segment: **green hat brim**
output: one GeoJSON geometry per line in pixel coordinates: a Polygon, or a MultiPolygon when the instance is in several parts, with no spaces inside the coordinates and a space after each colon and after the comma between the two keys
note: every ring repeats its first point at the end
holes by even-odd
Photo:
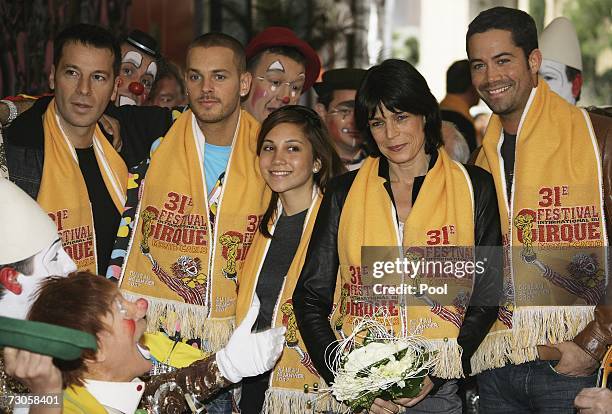
{"type": "Polygon", "coordinates": [[[79,358],[84,349],[97,350],[97,345],[96,338],[91,334],[73,329],[45,323],[4,317],[0,317],[0,346],[10,347],[24,350],[65,360],[73,360],[79,358]]]}

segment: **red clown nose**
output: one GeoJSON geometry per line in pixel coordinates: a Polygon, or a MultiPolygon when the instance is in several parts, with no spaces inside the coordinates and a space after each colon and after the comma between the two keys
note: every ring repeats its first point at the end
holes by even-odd
{"type": "Polygon", "coordinates": [[[289,104],[290,100],[291,99],[287,96],[286,96],[282,98],[282,103],[286,105],[287,104],[289,104]]]}
{"type": "Polygon", "coordinates": [[[143,94],[145,88],[144,87],[141,82],[133,82],[128,86],[128,90],[135,95],[139,96],[139,95],[143,94]]]}

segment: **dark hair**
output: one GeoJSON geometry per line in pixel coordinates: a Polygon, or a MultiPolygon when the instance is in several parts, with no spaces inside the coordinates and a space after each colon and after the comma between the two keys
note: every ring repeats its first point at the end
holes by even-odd
{"type": "MultiPolygon", "coordinates": [[[[565,73],[566,71],[566,76],[569,82],[573,84],[573,82],[577,76],[581,74],[581,71],[573,67],[566,65],[564,66],[566,66],[565,73]]],[[[579,101],[581,95],[581,91],[580,89],[576,98],[576,101],[579,101]]]]}
{"type": "Polygon", "coordinates": [[[252,73],[253,73],[261,58],[265,53],[269,53],[281,55],[289,58],[304,66],[306,65],[306,60],[305,56],[300,53],[298,49],[288,46],[277,46],[265,49],[258,53],[250,59],[247,63],[247,70],[252,73]]]}
{"type": "Polygon", "coordinates": [[[446,89],[447,93],[455,94],[459,94],[467,92],[472,87],[470,66],[468,60],[464,59],[464,60],[455,61],[448,69],[446,73],[446,89]]]}
{"type": "Polygon", "coordinates": [[[388,59],[368,70],[356,95],[355,108],[355,120],[356,126],[366,139],[365,141],[369,154],[373,156],[380,156],[381,153],[370,131],[369,120],[373,118],[377,110],[383,106],[393,113],[404,112],[425,116],[424,132],[425,136],[425,153],[432,154],[443,144],[441,130],[441,119],[438,102],[431,92],[424,77],[408,62],[396,59],[388,59]]]}
{"type": "MultiPolygon", "coordinates": [[[[104,317],[112,312],[112,304],[118,292],[115,284],[106,278],[87,272],[75,272],[66,277],[52,277],[44,281],[37,293],[38,297],[30,309],[28,316],[29,320],[48,323],[66,327],[90,333],[98,339],[99,334],[110,329],[103,321],[104,317]]],[[[80,358],[73,361],[55,360],[62,373],[63,388],[75,385],[83,385],[84,374],[88,371],[84,361],[95,359],[96,351],[84,350],[80,358]]]]}
{"type": "Polygon", "coordinates": [[[79,43],[86,46],[109,50],[113,56],[113,75],[118,76],[121,64],[121,51],[118,43],[112,34],[107,30],[99,26],[81,23],[69,27],[60,32],[54,41],[54,58],[53,62],[56,68],[57,68],[63,53],[64,45],[71,43],[79,43]]]}
{"type": "Polygon", "coordinates": [[[318,95],[317,100],[317,102],[322,104],[325,106],[326,110],[328,110],[330,104],[333,99],[333,96],[334,90],[329,90],[327,91],[322,93],[318,95]]]}
{"type": "MultiPolygon", "coordinates": [[[[324,123],[315,111],[307,107],[298,105],[287,105],[273,111],[263,122],[257,138],[257,154],[260,155],[265,138],[273,128],[281,124],[293,124],[300,127],[312,146],[314,159],[320,160],[321,166],[318,172],[314,174],[314,183],[324,192],[327,184],[331,178],[346,171],[340,158],[331,143],[328,131],[324,123]]],[[[260,231],[265,237],[272,238],[268,225],[275,214],[279,195],[273,191],[270,202],[259,226],[260,231]]]]}
{"type": "Polygon", "coordinates": [[[246,70],[246,59],[243,45],[235,38],[224,33],[216,32],[211,32],[199,36],[192,41],[188,48],[188,52],[192,49],[196,47],[210,48],[211,47],[224,47],[233,51],[234,55],[234,61],[240,74],[244,73],[246,70]]]}
{"type": "Polygon", "coordinates": [[[159,60],[160,66],[160,70],[156,77],[151,89],[148,99],[152,101],[155,97],[158,92],[159,85],[159,81],[163,79],[174,79],[179,86],[181,95],[185,96],[185,85],[183,77],[180,72],[180,68],[172,62],[164,59],[159,60]]]}
{"type": "MultiPolygon", "coordinates": [[[[4,268],[11,268],[20,273],[24,275],[28,276],[32,274],[34,269],[34,256],[25,259],[17,262],[6,264],[0,265],[0,270],[4,268]]],[[[4,296],[5,290],[4,286],[0,284],[0,301],[4,296]]]]}
{"type": "Polygon", "coordinates": [[[527,60],[533,50],[538,48],[537,28],[533,19],[529,14],[523,11],[516,9],[504,7],[495,7],[482,12],[469,24],[466,36],[466,50],[469,58],[470,57],[468,42],[472,35],[479,33],[483,33],[494,29],[510,31],[514,44],[518,47],[522,48],[527,60]]]}

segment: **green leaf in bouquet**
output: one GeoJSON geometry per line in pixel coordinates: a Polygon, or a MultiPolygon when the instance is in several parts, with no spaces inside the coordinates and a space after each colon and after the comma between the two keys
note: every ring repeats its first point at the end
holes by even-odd
{"type": "Polygon", "coordinates": [[[424,379],[424,376],[404,380],[405,384],[403,388],[396,384],[386,390],[374,390],[363,395],[359,398],[351,402],[345,401],[344,403],[350,407],[352,411],[358,412],[365,409],[366,410],[370,408],[376,398],[381,398],[385,400],[391,401],[398,398],[412,398],[417,396],[421,390],[424,379]]]}
{"type": "Polygon", "coordinates": [[[343,402],[350,407],[352,412],[358,412],[362,410],[368,410],[372,406],[373,402],[379,395],[379,393],[374,391],[366,393],[359,398],[351,402],[347,401],[343,402]]]}
{"type": "Polygon", "coordinates": [[[417,396],[420,392],[423,386],[424,379],[427,374],[428,373],[424,371],[420,371],[415,377],[406,379],[404,381],[405,385],[402,387],[398,384],[396,384],[391,387],[383,392],[381,398],[388,400],[393,400],[399,398],[413,398],[417,396]]]}
{"type": "MultiPolygon", "coordinates": [[[[389,358],[385,358],[378,361],[372,364],[361,369],[356,375],[361,378],[368,377],[370,372],[372,368],[376,368],[385,365],[390,362],[390,356],[389,358]]],[[[399,361],[405,356],[409,349],[408,347],[407,347],[393,354],[395,360],[399,361]]],[[[428,355],[432,352],[424,352],[422,355],[423,358],[422,361],[428,361],[431,357],[428,355]]]]}
{"type": "Polygon", "coordinates": [[[368,329],[363,341],[362,345],[365,346],[372,342],[376,342],[379,340],[372,334],[371,330],[368,329]]]}

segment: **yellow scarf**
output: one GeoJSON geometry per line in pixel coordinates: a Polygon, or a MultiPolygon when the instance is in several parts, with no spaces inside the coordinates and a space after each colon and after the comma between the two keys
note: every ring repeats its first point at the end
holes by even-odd
{"type": "MultiPolygon", "coordinates": [[[[44,132],[44,163],[41,183],[37,201],[56,223],[65,250],[75,262],[80,271],[88,270],[97,273],[106,269],[97,269],[96,244],[92,210],[86,185],[79,167],[76,151],[62,130],[56,112],[55,99],[48,106],[43,118],[44,132]]],[[[96,125],[93,140],[93,146],[100,171],[107,189],[118,211],[122,212],[125,201],[128,174],[126,165],[101,132],[100,128],[96,125]]]]}
{"type": "Polygon", "coordinates": [[[242,110],[236,129],[221,195],[217,205],[215,224],[211,230],[201,150],[194,131],[198,126],[191,111],[187,111],[177,119],[153,156],[147,174],[126,262],[120,279],[120,288],[130,294],[148,299],[150,304],[148,316],[150,330],[155,331],[160,317],[165,316],[166,331],[173,336],[178,325],[184,338],[204,338],[207,350],[216,351],[226,343],[233,329],[236,301],[236,280],[270,196],[257,165],[256,141],[259,125],[253,117],[242,110]]]}
{"type": "Polygon", "coordinates": [[[434,375],[444,378],[457,378],[463,376],[460,357],[461,351],[457,343],[457,338],[467,305],[465,299],[470,297],[473,285],[473,277],[456,278],[452,275],[435,281],[422,275],[413,280],[409,277],[393,279],[399,285],[410,284],[418,287],[422,283],[439,286],[448,285],[448,297],[454,297],[453,306],[444,306],[435,301],[436,295],[427,293],[429,300],[425,297],[418,299],[409,294],[378,296],[375,285],[382,283],[388,284],[392,277],[388,276],[384,279],[376,279],[367,264],[368,259],[362,255],[362,246],[389,246],[382,255],[376,254],[376,260],[394,260],[400,254],[398,246],[420,249],[424,246],[474,246],[474,218],[473,193],[469,177],[463,167],[450,159],[445,150],[440,149],[435,164],[427,174],[421,189],[404,226],[402,244],[395,216],[395,210],[384,185],[385,179],[378,174],[379,158],[368,158],[357,175],[348,194],[340,217],[338,243],[343,303],[332,316],[335,325],[350,335],[353,318],[371,314],[381,307],[388,308],[396,335],[417,334],[429,339],[434,348],[439,351],[437,364],[434,369],[434,375]],[[406,307],[398,301],[403,298],[408,301],[406,307]]]}
{"type": "Polygon", "coordinates": [[[492,173],[496,187],[504,245],[507,249],[504,270],[504,301],[496,322],[472,359],[473,373],[503,366],[507,363],[518,364],[537,359],[537,345],[571,340],[593,317],[593,306],[603,290],[605,254],[598,246],[607,245],[603,206],[601,160],[589,117],[585,111],[570,105],[550,90],[546,83],[540,78],[537,88],[533,89],[520,122],[516,140],[516,157],[510,201],[508,199],[504,166],[500,151],[503,140],[503,128],[499,116],[492,115],[476,164],[492,173]],[[590,277],[583,270],[571,271],[568,263],[586,265],[586,256],[579,260],[578,252],[593,256],[600,266],[590,277]]]}
{"type": "Polygon", "coordinates": [[[176,342],[163,333],[163,332],[144,333],[142,343],[149,348],[150,353],[157,361],[175,368],[183,368],[189,366],[196,361],[210,356],[210,353],[182,342],[176,342]]]}
{"type": "MultiPolygon", "coordinates": [[[[270,377],[270,387],[267,391],[262,411],[268,413],[304,412],[314,407],[318,409],[335,410],[340,405],[329,395],[323,399],[317,399],[317,393],[311,391],[324,386],[325,382],[316,371],[302,340],[297,324],[292,303],[292,296],[304,263],[313,228],[322,198],[321,194],[317,193],[306,215],[301,239],[284,281],[279,297],[276,303],[271,328],[285,326],[287,330],[285,337],[285,348],[270,377]],[[310,391],[305,393],[305,387],[310,391]]],[[[240,278],[236,316],[237,324],[242,321],[248,312],[271,241],[258,232],[253,243],[240,278]]],[[[282,206],[279,201],[277,219],[282,213],[282,206]]],[[[276,220],[270,230],[273,235],[276,224],[276,220]]],[[[337,290],[335,304],[339,295],[337,290]]]]}

